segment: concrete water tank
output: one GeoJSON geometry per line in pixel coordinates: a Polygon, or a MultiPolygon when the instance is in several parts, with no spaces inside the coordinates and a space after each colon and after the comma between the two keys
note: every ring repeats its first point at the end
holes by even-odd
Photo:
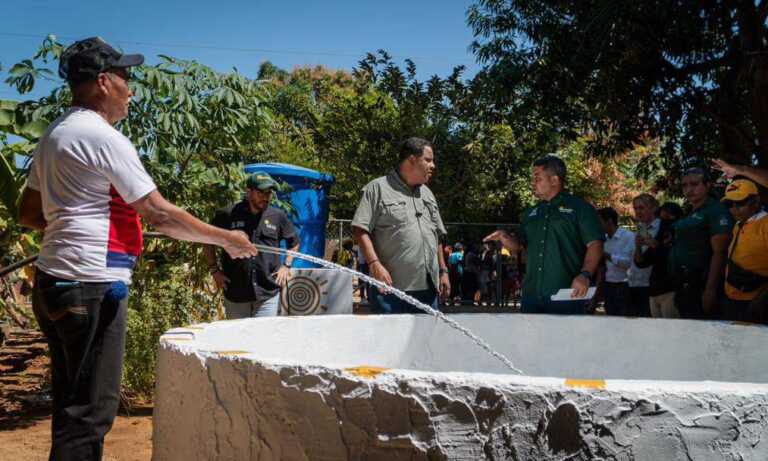
{"type": "Polygon", "coordinates": [[[768,448],[768,328],[720,322],[533,315],[466,314],[453,317],[512,360],[526,375],[515,375],[464,336],[431,316],[332,316],[224,321],[169,330],[160,340],[153,438],[155,460],[632,460],[655,461],[694,460],[767,460],[768,448]]]}
{"type": "MultiPolygon", "coordinates": [[[[294,190],[289,193],[279,195],[281,199],[290,201],[296,211],[296,215],[290,216],[300,237],[301,253],[323,258],[325,249],[325,233],[329,212],[329,203],[328,196],[330,186],[336,181],[332,175],[293,165],[280,163],[258,163],[246,165],[245,170],[248,174],[258,171],[264,171],[277,180],[288,183],[294,190]]],[[[292,265],[297,268],[312,268],[316,265],[297,258],[292,265]]]]}

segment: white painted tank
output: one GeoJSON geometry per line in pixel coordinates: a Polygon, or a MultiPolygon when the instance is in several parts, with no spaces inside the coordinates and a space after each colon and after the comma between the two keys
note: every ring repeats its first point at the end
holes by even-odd
{"type": "Polygon", "coordinates": [[[466,314],[453,317],[512,360],[527,376],[516,376],[469,339],[429,315],[287,317],[216,322],[171,330],[161,338],[154,420],[154,460],[479,460],[570,460],[603,459],[660,461],[675,460],[768,460],[768,327],[699,321],[529,315],[466,314]]]}

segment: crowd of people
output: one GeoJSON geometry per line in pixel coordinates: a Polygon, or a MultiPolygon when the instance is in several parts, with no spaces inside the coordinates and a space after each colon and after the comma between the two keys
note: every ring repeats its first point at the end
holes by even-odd
{"type": "MultiPolygon", "coordinates": [[[[716,319],[765,322],[768,293],[768,223],[758,187],[767,185],[766,171],[716,160],[712,168],[697,166],[684,170],[680,184],[685,203],[670,201],[662,204],[650,193],[639,194],[632,200],[632,219],[623,219],[611,206],[597,210],[592,205],[566,191],[567,171],[563,160],[550,154],[534,162],[531,186],[539,202],[524,212],[518,233],[499,230],[486,237],[481,245],[442,245],[446,235],[434,195],[425,186],[435,169],[433,148],[427,141],[413,138],[405,143],[400,165],[388,175],[367,185],[353,223],[359,257],[366,259],[375,278],[428,300],[432,303],[483,305],[492,301],[504,305],[519,292],[522,313],[587,314],[601,309],[610,316],[716,319]],[[719,169],[730,181],[721,197],[716,197],[712,172],[719,169]],[[551,298],[562,289],[570,289],[570,299],[555,301],[551,298]],[[497,281],[501,281],[502,300],[495,300],[497,281]],[[590,286],[597,287],[594,297],[585,297],[590,286]]],[[[393,298],[391,303],[377,301],[392,296],[368,290],[369,298],[380,313],[417,312],[393,298]]]]}
{"type": "Polygon", "coordinates": [[[765,323],[768,294],[768,234],[764,231],[767,225],[757,183],[748,177],[760,180],[760,170],[745,169],[746,174],[739,175],[730,164],[717,160],[716,167],[726,172],[726,176],[741,176],[728,184],[722,197],[716,199],[712,189],[713,181],[708,169],[700,167],[690,168],[684,172],[681,185],[686,202],[684,208],[674,202],[659,204],[651,194],[640,194],[633,200],[635,232],[618,226],[618,214],[611,207],[598,210],[601,223],[606,233],[602,270],[598,278],[606,314],[648,317],[733,320],[765,323]]]}
{"type": "MultiPolygon", "coordinates": [[[[716,161],[714,166],[732,180],[720,200],[712,195],[712,179],[707,168],[688,169],[681,179],[688,210],[673,203],[658,204],[653,196],[643,193],[633,200],[637,232],[620,227],[618,214],[610,208],[597,210],[583,199],[566,192],[567,168],[558,156],[547,155],[532,163],[531,187],[539,203],[524,211],[518,233],[497,230],[486,237],[480,246],[444,245],[446,233],[435,194],[426,186],[436,170],[436,151],[429,141],[413,137],[402,142],[396,167],[364,187],[352,224],[354,242],[346,242],[334,258],[342,265],[356,264],[374,278],[438,309],[440,300],[483,302],[493,281],[500,280],[516,290],[520,267],[525,269],[520,286],[520,308],[523,313],[586,314],[595,303],[587,297],[591,285],[599,285],[607,314],[765,321],[768,295],[768,215],[763,209],[758,186],[768,186],[768,171],[716,161]],[[566,299],[552,297],[566,288],[566,299]]],[[[53,407],[51,460],[96,460],[102,457],[104,436],[110,429],[118,407],[125,340],[128,293],[132,271],[143,248],[141,218],[169,237],[203,244],[207,265],[215,284],[223,290],[227,318],[276,315],[280,287],[288,281],[292,259],[259,252],[256,245],[300,250],[296,233],[285,213],[269,205],[277,183],[263,171],[252,174],[246,183],[244,199],[217,212],[209,225],[165,200],[146,171],[133,144],[113,126],[127,116],[132,93],[129,86],[130,68],[142,64],[144,56],[123,54],[97,37],[71,44],[60,56],[59,75],[67,81],[72,93],[72,107],[55,120],[40,139],[20,202],[19,224],[44,232],[34,280],[33,311],[50,347],[53,407]]],[[[387,290],[367,289],[364,294],[379,313],[423,313],[387,290]]]]}

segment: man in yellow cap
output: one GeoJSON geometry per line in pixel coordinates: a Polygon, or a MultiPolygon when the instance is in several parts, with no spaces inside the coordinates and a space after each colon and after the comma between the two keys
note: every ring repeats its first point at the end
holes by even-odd
{"type": "Polygon", "coordinates": [[[768,214],[762,208],[758,190],[755,183],[747,179],[737,179],[727,187],[723,202],[730,210],[731,215],[737,222],[734,228],[727,259],[725,290],[728,300],[724,317],[731,320],[749,320],[760,311],[764,310],[768,291],[768,214]]]}

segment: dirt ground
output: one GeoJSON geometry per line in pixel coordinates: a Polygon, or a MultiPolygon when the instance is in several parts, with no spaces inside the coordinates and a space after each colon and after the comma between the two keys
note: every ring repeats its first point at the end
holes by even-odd
{"type": "MultiPolygon", "coordinates": [[[[14,330],[0,349],[0,461],[22,460],[35,461],[47,461],[50,444],[51,407],[47,383],[48,359],[46,355],[47,347],[42,336],[36,331],[14,330]]],[[[104,461],[147,461],[151,459],[152,409],[149,405],[131,409],[131,415],[122,414],[118,416],[112,429],[105,439],[104,461]]]]}

